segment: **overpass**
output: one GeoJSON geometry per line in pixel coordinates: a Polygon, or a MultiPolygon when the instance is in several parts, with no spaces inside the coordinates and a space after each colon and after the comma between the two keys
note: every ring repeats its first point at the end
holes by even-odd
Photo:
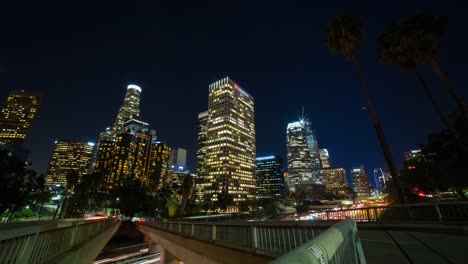
{"type": "MultiPolygon", "coordinates": [[[[185,263],[276,263],[288,263],[302,261],[306,263],[402,263],[465,263],[468,258],[468,203],[453,203],[449,204],[423,204],[343,210],[309,213],[314,217],[314,221],[241,221],[227,222],[171,221],[139,223],[137,229],[144,233],[150,244],[149,253],[163,252],[161,259],[163,263],[175,263],[181,259],[185,263]]],[[[77,219],[0,224],[0,263],[91,263],[121,224],[117,219],[88,220],[77,219]]]]}
{"type": "Polygon", "coordinates": [[[6,224],[0,224],[0,263],[15,263],[19,264],[30,263],[91,263],[113,235],[120,225],[120,221],[113,219],[90,220],[78,219],[64,219],[62,220],[23,222],[6,224]]]}
{"type": "Polygon", "coordinates": [[[328,253],[333,252],[325,262],[320,262],[320,258],[314,259],[320,263],[328,263],[332,259],[337,263],[341,263],[335,255],[345,255],[363,248],[364,261],[350,263],[364,263],[366,259],[370,263],[466,263],[468,255],[468,203],[447,203],[445,204],[422,204],[354,209],[320,212],[312,212],[316,218],[314,221],[214,222],[186,221],[141,223],[136,227],[147,236],[149,240],[162,247],[162,259],[165,264],[180,261],[187,263],[268,263],[282,256],[302,256],[311,250],[306,245],[317,244],[317,239],[333,247],[321,250],[328,253]],[[355,244],[348,245],[344,253],[340,252],[351,236],[355,244]],[[350,217],[359,231],[353,232],[354,228],[350,217]],[[323,238],[325,234],[328,239],[323,238]]]}

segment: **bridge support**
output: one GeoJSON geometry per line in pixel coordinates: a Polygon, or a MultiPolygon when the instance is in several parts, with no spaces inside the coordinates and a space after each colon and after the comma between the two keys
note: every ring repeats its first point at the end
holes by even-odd
{"type": "Polygon", "coordinates": [[[80,245],[78,245],[70,250],[50,261],[50,263],[68,263],[66,264],[92,263],[94,259],[95,259],[120,226],[120,222],[119,222],[101,233],[93,238],[80,245]]]}
{"type": "Polygon", "coordinates": [[[163,263],[178,263],[179,260],[186,264],[216,264],[220,263],[235,264],[241,263],[246,264],[254,263],[259,264],[272,262],[273,258],[263,256],[240,250],[230,248],[208,242],[205,242],[149,227],[144,225],[138,224],[137,229],[146,235],[146,237],[163,248],[161,259],[163,263]]]}

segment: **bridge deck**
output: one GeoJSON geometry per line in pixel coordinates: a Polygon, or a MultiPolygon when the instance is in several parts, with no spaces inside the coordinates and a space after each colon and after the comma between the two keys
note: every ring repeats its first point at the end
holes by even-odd
{"type": "Polygon", "coordinates": [[[382,231],[360,230],[359,234],[366,258],[368,263],[390,264],[397,263],[422,263],[426,264],[453,263],[467,263],[468,257],[468,236],[419,232],[401,231],[382,231]]]}

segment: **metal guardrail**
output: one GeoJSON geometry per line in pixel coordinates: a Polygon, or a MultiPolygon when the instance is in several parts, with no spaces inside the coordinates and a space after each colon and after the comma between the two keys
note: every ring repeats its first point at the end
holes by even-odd
{"type": "Polygon", "coordinates": [[[290,251],[317,236],[328,228],[334,222],[328,221],[301,222],[295,221],[283,221],[279,222],[191,222],[155,222],[137,223],[139,224],[199,240],[256,253],[272,257],[278,257],[290,251]]]}
{"type": "Polygon", "coordinates": [[[70,249],[96,236],[105,230],[117,223],[118,219],[91,220],[75,219],[66,219],[66,220],[30,222],[7,224],[0,224],[0,263],[44,263],[51,260],[70,249]]]}
{"type": "Polygon", "coordinates": [[[349,218],[334,225],[321,234],[310,241],[305,243],[299,247],[273,261],[272,264],[306,263],[317,264],[333,263],[366,264],[366,261],[360,241],[357,230],[356,222],[349,218]]]}
{"type": "Polygon", "coordinates": [[[340,210],[316,211],[316,219],[321,220],[342,220],[350,217],[358,222],[433,222],[468,222],[468,202],[460,202],[458,203],[441,203],[419,204],[413,204],[393,206],[373,207],[340,210]]]}

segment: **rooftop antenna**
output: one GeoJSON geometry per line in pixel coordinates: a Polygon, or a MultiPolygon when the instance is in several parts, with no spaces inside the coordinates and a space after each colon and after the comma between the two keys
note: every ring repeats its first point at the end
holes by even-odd
{"type": "Polygon", "coordinates": [[[305,120],[304,113],[304,104],[302,107],[302,113],[301,120],[305,120]]]}

